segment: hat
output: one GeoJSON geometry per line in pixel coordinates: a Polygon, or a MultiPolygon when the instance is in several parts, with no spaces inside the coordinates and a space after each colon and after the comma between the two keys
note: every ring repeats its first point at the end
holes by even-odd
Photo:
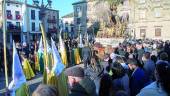
{"type": "Polygon", "coordinates": [[[84,69],[78,66],[74,66],[69,68],[68,67],[65,71],[65,74],[68,76],[80,77],[84,77],[84,69]]]}

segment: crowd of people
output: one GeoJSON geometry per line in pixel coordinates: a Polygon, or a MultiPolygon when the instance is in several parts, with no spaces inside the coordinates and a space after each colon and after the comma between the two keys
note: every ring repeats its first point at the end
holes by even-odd
{"type": "MultiPolygon", "coordinates": [[[[65,70],[65,74],[68,76],[68,80],[69,96],[170,96],[170,77],[168,76],[170,73],[170,41],[152,40],[138,40],[128,41],[121,43],[116,47],[112,48],[113,49],[105,54],[105,58],[101,59],[99,53],[101,52],[98,50],[94,50],[92,45],[91,47],[87,46],[89,45],[84,43],[84,47],[78,49],[78,44],[76,41],[72,41],[67,40],[65,43],[68,62],[69,64],[65,70]],[[94,73],[98,72],[97,76],[99,79],[99,84],[96,83],[95,78],[92,78],[88,73],[88,69],[92,69],[94,73]],[[74,66],[81,63],[84,64],[84,67],[74,66]],[[100,69],[103,68],[103,70],[100,69]],[[78,52],[78,57],[77,55],[78,52]]],[[[22,68],[28,68],[23,72],[27,75],[27,79],[34,77],[37,72],[35,65],[35,57],[38,47],[36,49],[34,43],[30,43],[32,44],[28,47],[26,43],[21,47],[20,43],[16,46],[18,51],[20,55],[21,61],[25,62],[22,68]]],[[[39,85],[39,87],[33,92],[33,96],[59,96],[58,90],[55,86],[45,85],[39,85]]],[[[0,64],[2,70],[3,68],[3,64],[0,64]]]]}
{"type": "MultiPolygon", "coordinates": [[[[41,42],[37,41],[31,41],[31,43],[22,42],[24,43],[17,42],[16,44],[16,48],[18,52],[20,59],[23,65],[24,71],[25,74],[27,79],[31,79],[32,78],[37,74],[41,73],[42,74],[44,70],[44,68],[40,63],[40,67],[39,69],[36,62],[41,63],[41,61],[37,61],[37,60],[42,58],[38,57],[39,43],[41,42]]],[[[64,42],[67,56],[66,60],[68,64],[66,64],[66,67],[73,66],[77,64],[83,63],[82,62],[82,58],[86,56],[84,56],[82,57],[81,51],[81,48],[78,48],[79,44],[77,39],[69,40],[71,39],[66,39],[64,42]]],[[[13,51],[11,46],[11,48],[7,47],[7,59],[8,75],[11,76],[12,72],[12,58],[11,60],[13,53],[12,55],[13,51]]],[[[2,55],[0,55],[0,72],[5,73],[4,62],[4,56],[2,55]]],[[[4,44],[0,43],[0,54],[4,54],[3,45],[4,44]]],[[[59,48],[59,41],[57,47],[59,48]]],[[[83,41],[84,43],[84,40],[83,41]]]]}
{"type": "MultiPolygon", "coordinates": [[[[102,60],[106,63],[101,64],[101,60],[99,60],[100,54],[99,56],[99,51],[96,50],[92,52],[91,48],[87,46],[83,47],[81,52],[82,56],[82,60],[84,64],[84,69],[78,66],[69,67],[65,71],[65,73],[68,77],[68,84],[70,91],[69,96],[170,96],[170,77],[168,76],[170,73],[170,42],[168,41],[164,42],[159,40],[144,40],[146,41],[138,40],[130,42],[125,42],[120,44],[116,47],[109,53],[104,54],[108,56],[102,60]],[[105,66],[104,69],[106,71],[102,71],[102,74],[98,75],[99,81],[99,87],[96,83],[94,79],[90,78],[86,71],[89,67],[94,67],[93,70],[101,68],[97,66],[105,66]]],[[[34,91],[33,96],[48,96],[52,94],[52,96],[59,96],[57,92],[57,87],[54,91],[52,86],[41,85],[34,91]],[[39,91],[42,90],[46,90],[43,88],[47,88],[46,91],[39,91]]]]}
{"type": "MultiPolygon", "coordinates": [[[[104,85],[103,83],[107,84],[101,89],[110,88],[112,89],[105,92],[105,93],[109,94],[107,96],[112,96],[116,95],[121,96],[168,96],[170,95],[170,79],[168,75],[169,73],[170,75],[170,62],[169,64],[170,58],[170,42],[168,41],[164,42],[159,40],[144,40],[146,41],[139,40],[135,40],[137,41],[126,42],[121,44],[120,43],[118,47],[114,48],[112,52],[106,60],[108,61],[108,65],[106,68],[107,72],[106,73],[102,78],[101,80],[101,84],[104,85]],[[107,80],[102,81],[103,77],[105,80],[107,76],[107,80]],[[109,84],[109,88],[108,86],[105,86],[109,84]],[[107,83],[110,82],[110,84],[107,83]]],[[[105,96],[107,95],[100,95],[100,93],[102,94],[103,92],[100,92],[105,90],[99,90],[99,92],[99,96],[105,96]]]]}
{"type": "MultiPolygon", "coordinates": [[[[35,47],[35,43],[32,42],[31,44],[23,43],[24,44],[18,43],[16,43],[16,48],[23,66],[24,72],[26,74],[26,78],[29,79],[30,79],[36,75],[33,73],[37,73],[35,67],[35,57],[34,59],[36,49],[35,47]]],[[[13,53],[12,55],[13,51],[12,48],[7,47],[7,64],[8,76],[11,77],[12,73],[12,57],[13,53]]],[[[3,74],[5,71],[4,64],[3,60],[4,62],[4,55],[1,55],[0,58],[0,59],[2,62],[0,64],[0,70],[3,74]]],[[[3,46],[0,46],[0,54],[2,54],[3,54],[4,50],[3,51],[3,46]]]]}

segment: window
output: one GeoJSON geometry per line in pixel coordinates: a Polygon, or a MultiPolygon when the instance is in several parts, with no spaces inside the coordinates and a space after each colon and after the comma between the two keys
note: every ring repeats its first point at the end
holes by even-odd
{"type": "Polygon", "coordinates": [[[76,12],[78,15],[78,17],[81,17],[82,15],[81,9],[79,5],[77,8],[76,6],[76,12]]]}
{"type": "Polygon", "coordinates": [[[146,35],[146,29],[140,29],[140,37],[145,37],[146,35]]]}
{"type": "Polygon", "coordinates": [[[80,6],[76,7],[76,12],[80,12],[81,10],[80,6]]]}
{"type": "Polygon", "coordinates": [[[15,11],[15,15],[16,19],[20,19],[20,12],[19,11],[15,11]]]}
{"type": "Polygon", "coordinates": [[[7,14],[11,14],[11,10],[7,10],[6,12],[7,14]]]}
{"type": "Polygon", "coordinates": [[[20,22],[16,22],[16,25],[19,29],[20,25],[20,22]]]}
{"type": "Polygon", "coordinates": [[[139,3],[142,4],[146,2],[145,0],[139,0],[139,3]]]}
{"type": "Polygon", "coordinates": [[[19,11],[15,11],[15,14],[18,15],[20,14],[19,11]]]}
{"type": "Polygon", "coordinates": [[[41,25],[40,27],[41,24],[39,22],[39,29],[41,32],[41,25]]]}
{"type": "Polygon", "coordinates": [[[8,28],[13,24],[11,22],[7,22],[7,28],[8,28]]]}
{"type": "Polygon", "coordinates": [[[53,20],[55,20],[55,16],[53,16],[53,20]]]}
{"type": "Polygon", "coordinates": [[[35,20],[35,10],[31,10],[31,19],[34,20],[35,20]]]}
{"type": "Polygon", "coordinates": [[[39,13],[39,20],[41,20],[42,19],[40,10],[38,13],[39,13]]]}
{"type": "Polygon", "coordinates": [[[82,11],[78,12],[78,17],[82,17],[82,12],[80,12],[82,11]]]}
{"type": "Polygon", "coordinates": [[[35,22],[32,22],[32,31],[35,31],[35,22]]]}
{"type": "Polygon", "coordinates": [[[158,36],[156,37],[161,36],[161,28],[155,28],[155,36],[158,36]]]}
{"type": "Polygon", "coordinates": [[[7,2],[7,6],[10,6],[9,2],[8,4],[7,2]]]}
{"type": "Polygon", "coordinates": [[[139,18],[142,19],[146,18],[146,11],[145,10],[141,10],[139,14],[139,18]]]}
{"type": "Polygon", "coordinates": [[[20,29],[20,22],[16,22],[16,28],[19,29],[20,29]]]}
{"type": "Polygon", "coordinates": [[[154,14],[155,12],[155,17],[161,17],[161,13],[159,12],[161,12],[160,9],[156,8],[155,7],[154,14]]]}
{"type": "Polygon", "coordinates": [[[79,18],[77,18],[77,24],[80,24],[81,23],[81,19],[79,18]]]}

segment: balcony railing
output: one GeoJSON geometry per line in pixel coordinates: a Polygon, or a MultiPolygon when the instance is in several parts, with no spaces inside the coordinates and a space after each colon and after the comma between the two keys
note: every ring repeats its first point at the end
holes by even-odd
{"type": "Polygon", "coordinates": [[[21,19],[21,15],[16,15],[16,19],[19,20],[21,19]]]}
{"type": "Polygon", "coordinates": [[[12,19],[12,14],[7,14],[7,19],[12,19]]]}
{"type": "Polygon", "coordinates": [[[56,33],[57,32],[57,28],[48,28],[48,32],[51,33],[56,33]]]}
{"type": "Polygon", "coordinates": [[[48,19],[47,22],[50,23],[56,23],[58,21],[55,19],[48,19]]]}
{"type": "Polygon", "coordinates": [[[7,26],[7,30],[10,32],[21,32],[21,27],[20,26],[10,25],[11,26],[7,26]]]}

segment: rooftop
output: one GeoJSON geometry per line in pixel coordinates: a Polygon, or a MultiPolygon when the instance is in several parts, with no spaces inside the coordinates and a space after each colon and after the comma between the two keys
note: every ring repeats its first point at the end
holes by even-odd
{"type": "Polygon", "coordinates": [[[86,0],[83,0],[76,2],[71,5],[74,5],[83,3],[87,3],[87,1],[86,0]]]}
{"type": "Polygon", "coordinates": [[[74,13],[72,13],[74,12],[70,13],[62,17],[63,18],[69,18],[74,17],[74,13]]]}

